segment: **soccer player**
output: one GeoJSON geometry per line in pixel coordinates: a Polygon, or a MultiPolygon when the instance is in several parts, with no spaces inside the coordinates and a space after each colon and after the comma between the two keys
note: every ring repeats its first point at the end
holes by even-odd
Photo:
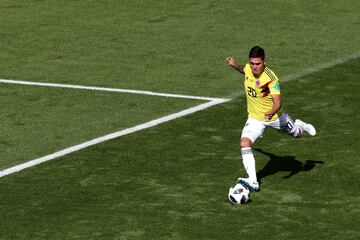
{"type": "Polygon", "coordinates": [[[260,189],[256,174],[255,159],[251,147],[258,138],[261,137],[267,127],[271,127],[291,135],[296,138],[301,137],[304,132],[312,136],[316,136],[316,130],[312,125],[297,119],[294,122],[287,113],[281,111],[282,102],[281,100],[279,80],[273,71],[266,66],[265,53],[264,49],[259,46],[254,46],[249,53],[249,61],[245,65],[241,65],[236,62],[235,58],[231,57],[226,58],[227,64],[245,76],[244,83],[244,87],[247,103],[248,118],[241,134],[240,145],[243,164],[249,178],[239,178],[238,182],[247,187],[252,191],[258,192],[260,189]]]}

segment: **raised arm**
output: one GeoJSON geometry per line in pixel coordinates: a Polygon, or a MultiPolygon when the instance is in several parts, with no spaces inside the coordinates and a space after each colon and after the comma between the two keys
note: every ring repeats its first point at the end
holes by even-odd
{"type": "Polygon", "coordinates": [[[228,64],[229,65],[236,70],[242,74],[244,74],[244,65],[241,65],[237,63],[235,58],[231,57],[227,57],[226,60],[228,64]]]}

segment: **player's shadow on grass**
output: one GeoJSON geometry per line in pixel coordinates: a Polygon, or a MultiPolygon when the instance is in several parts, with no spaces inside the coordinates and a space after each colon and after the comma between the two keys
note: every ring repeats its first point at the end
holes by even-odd
{"type": "Polygon", "coordinates": [[[306,160],[305,163],[302,162],[295,159],[295,157],[291,156],[278,156],[258,148],[255,148],[256,151],[261,153],[271,158],[270,159],[269,161],[262,169],[257,172],[257,176],[260,183],[261,179],[266,177],[267,176],[272,175],[278,172],[289,172],[289,174],[283,177],[284,179],[289,178],[303,171],[311,171],[316,165],[317,164],[321,164],[325,163],[322,161],[310,160],[306,160]]]}

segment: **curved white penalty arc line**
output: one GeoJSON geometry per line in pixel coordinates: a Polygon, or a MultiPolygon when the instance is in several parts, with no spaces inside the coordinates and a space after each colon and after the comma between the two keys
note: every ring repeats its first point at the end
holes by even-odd
{"type": "Polygon", "coordinates": [[[100,137],[91,140],[56,152],[24,163],[5,169],[0,171],[0,178],[23,170],[55,159],[69,154],[89,147],[100,143],[120,137],[149,128],[177,119],[182,117],[205,109],[231,100],[232,99],[217,99],[210,101],[182,111],[159,118],[136,126],[122,130],[100,137]]]}

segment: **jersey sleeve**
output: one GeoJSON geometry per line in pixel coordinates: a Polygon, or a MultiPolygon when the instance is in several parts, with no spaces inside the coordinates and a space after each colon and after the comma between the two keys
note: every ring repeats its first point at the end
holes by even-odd
{"type": "Polygon", "coordinates": [[[280,85],[278,80],[273,80],[269,85],[270,94],[272,95],[275,94],[280,94],[280,85]]]}
{"type": "Polygon", "coordinates": [[[271,80],[271,83],[269,85],[269,90],[271,95],[276,94],[280,94],[280,86],[278,77],[277,77],[273,71],[266,67],[265,70],[266,74],[268,75],[271,80]]]}

